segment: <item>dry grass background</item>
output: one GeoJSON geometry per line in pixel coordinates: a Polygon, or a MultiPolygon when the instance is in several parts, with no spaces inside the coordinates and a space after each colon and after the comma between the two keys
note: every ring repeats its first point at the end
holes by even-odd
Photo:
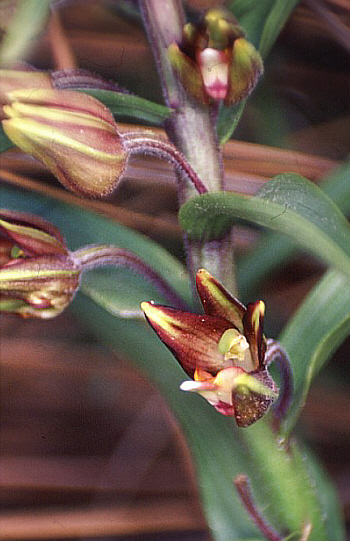
{"type": "MultiPolygon", "coordinates": [[[[1,339],[0,540],[72,539],[185,540],[209,540],[197,496],[194,476],[185,445],[174,421],[157,391],[128,364],[97,344],[69,311],[49,323],[1,317],[1,339]]],[[[272,89],[282,112],[280,117],[288,129],[281,130],[270,116],[272,110],[259,105],[265,94],[250,105],[237,133],[241,141],[230,142],[223,148],[227,189],[253,194],[270,176],[287,170],[301,173],[317,182],[349,154],[350,103],[349,99],[350,67],[350,5],[348,0],[310,1],[300,4],[283,31],[267,68],[264,86],[272,89]]],[[[151,99],[161,100],[153,63],[142,31],[133,20],[126,22],[110,11],[107,2],[75,2],[62,4],[60,19],[55,17],[32,51],[29,61],[40,68],[76,66],[91,69],[106,77],[113,78],[117,72],[119,83],[151,99]]],[[[59,199],[98,211],[161,242],[175,253],[180,251],[181,233],[176,221],[177,204],[174,173],[169,166],[150,158],[132,160],[121,188],[108,201],[85,201],[63,190],[42,167],[13,149],[1,156],[0,178],[5,183],[53,195],[59,199]]],[[[338,489],[346,517],[350,523],[350,445],[349,342],[337,352],[330,371],[314,385],[302,416],[299,429],[323,460],[338,489]]],[[[322,266],[304,255],[264,282],[263,291],[271,306],[279,312],[282,322],[288,318],[323,271],[322,266]]],[[[242,229],[236,232],[238,254],[248,250],[256,238],[255,233],[242,229]]]]}

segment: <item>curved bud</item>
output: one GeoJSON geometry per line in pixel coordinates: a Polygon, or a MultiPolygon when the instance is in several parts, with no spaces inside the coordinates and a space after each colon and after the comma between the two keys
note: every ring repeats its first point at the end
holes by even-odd
{"type": "Polygon", "coordinates": [[[115,188],[125,169],[127,157],[122,140],[111,112],[99,101],[83,93],[53,90],[27,89],[9,93],[10,104],[2,107],[7,118],[3,121],[3,127],[6,134],[19,148],[35,157],[49,168],[56,177],[68,188],[84,196],[100,197],[110,194],[115,188]]]}
{"type": "Polygon", "coordinates": [[[5,312],[15,313],[24,317],[36,317],[44,319],[55,317],[63,311],[72,300],[79,287],[81,270],[68,255],[66,256],[41,256],[34,258],[20,258],[9,262],[0,269],[0,309],[5,312]]]}

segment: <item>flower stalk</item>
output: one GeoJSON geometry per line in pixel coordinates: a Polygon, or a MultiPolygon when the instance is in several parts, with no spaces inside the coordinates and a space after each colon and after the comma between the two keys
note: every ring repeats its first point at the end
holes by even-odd
{"type": "Polygon", "coordinates": [[[234,483],[243,504],[250,517],[265,538],[269,541],[282,541],[285,537],[281,535],[270,525],[256,505],[247,475],[241,474],[234,479],[234,483]]]}
{"type": "Polygon", "coordinates": [[[142,154],[153,156],[169,161],[175,168],[175,169],[179,174],[180,185],[184,181],[193,186],[199,194],[203,194],[207,192],[207,188],[203,183],[198,175],[181,153],[172,145],[163,140],[147,137],[147,134],[144,138],[141,133],[131,134],[125,133],[123,137],[124,147],[130,156],[142,154]]]}
{"type": "Polygon", "coordinates": [[[265,357],[267,367],[272,363],[278,366],[281,378],[281,386],[278,400],[276,402],[273,406],[274,418],[274,428],[276,432],[279,432],[282,422],[286,415],[292,401],[293,387],[293,374],[290,360],[287,353],[278,342],[268,338],[267,343],[267,349],[265,357]]]}

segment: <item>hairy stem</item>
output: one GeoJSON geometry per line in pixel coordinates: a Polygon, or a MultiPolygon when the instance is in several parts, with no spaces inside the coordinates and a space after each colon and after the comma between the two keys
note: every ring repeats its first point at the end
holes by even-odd
{"type": "Polygon", "coordinates": [[[72,258],[85,272],[102,266],[125,267],[139,274],[155,285],[158,290],[167,300],[173,306],[179,309],[186,310],[188,307],[181,297],[178,296],[176,292],[164,279],[160,274],[156,272],[146,263],[130,252],[114,245],[88,245],[70,253],[72,258]]]}
{"type": "MultiPolygon", "coordinates": [[[[175,112],[168,120],[165,127],[169,138],[187,159],[208,191],[223,191],[223,177],[222,158],[217,140],[214,123],[208,107],[192,100],[177,80],[167,55],[167,49],[172,42],[181,42],[184,17],[180,1],[175,0],[138,0],[142,15],[157,66],[165,101],[175,112]]],[[[187,238],[186,245],[189,268],[193,277],[198,268],[205,268],[225,285],[232,293],[237,295],[231,238],[227,237],[221,240],[211,244],[195,242],[187,238]]],[[[179,191],[179,200],[182,204],[197,193],[192,183],[187,182],[182,185],[179,191]]]]}
{"type": "Polygon", "coordinates": [[[272,541],[282,541],[283,537],[269,524],[260,511],[257,507],[254,500],[250,486],[248,477],[242,474],[237,476],[234,480],[235,485],[243,504],[250,516],[252,520],[267,540],[272,541]]]}

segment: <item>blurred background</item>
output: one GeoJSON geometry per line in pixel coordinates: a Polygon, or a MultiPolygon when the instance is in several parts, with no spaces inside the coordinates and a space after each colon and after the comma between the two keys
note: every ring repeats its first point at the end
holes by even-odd
{"type": "MultiPolygon", "coordinates": [[[[70,540],[181,541],[206,541],[210,539],[197,495],[195,477],[188,452],[174,420],[156,389],[126,360],[100,346],[69,309],[59,317],[48,322],[1,317],[1,332],[0,540],[70,540]]],[[[224,145],[224,160],[227,189],[252,194],[270,177],[284,171],[295,171],[319,183],[349,157],[350,141],[350,0],[310,0],[301,2],[283,30],[265,66],[265,76],[251,98],[233,140],[224,145]]],[[[27,55],[27,61],[39,69],[74,67],[89,69],[141,96],[162,103],[162,98],[153,61],[134,2],[57,1],[58,9],[27,55]]],[[[85,201],[65,191],[45,169],[13,148],[1,156],[0,179],[20,190],[29,188],[101,213],[155,239],[181,259],[183,255],[180,229],[177,223],[177,199],[172,167],[148,157],[130,162],[125,181],[114,195],[103,201],[85,201]]],[[[345,342],[311,388],[297,431],[322,460],[337,487],[350,531],[350,340],[345,342]]],[[[267,335],[275,337],[323,272],[325,268],[308,254],[299,253],[294,259],[256,285],[257,294],[268,303],[267,335]]],[[[237,259],[243,259],[260,239],[260,232],[236,227],[237,259]]],[[[196,17],[195,7],[188,4],[189,17],[196,17]]]]}

